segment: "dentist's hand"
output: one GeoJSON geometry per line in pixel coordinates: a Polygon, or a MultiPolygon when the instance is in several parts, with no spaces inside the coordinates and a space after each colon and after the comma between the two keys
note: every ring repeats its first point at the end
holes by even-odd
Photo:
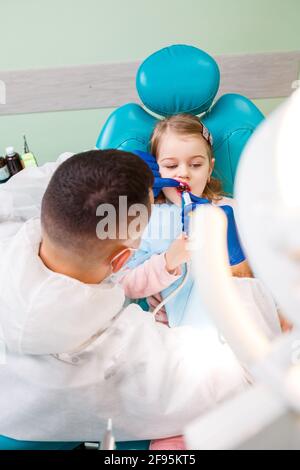
{"type": "MultiPolygon", "coordinates": [[[[223,210],[227,218],[227,245],[229,257],[229,262],[231,266],[239,264],[246,260],[243,250],[240,243],[236,224],[233,209],[230,205],[220,205],[219,208],[223,210]]],[[[201,204],[210,203],[210,201],[206,199],[196,196],[191,193],[189,193],[192,203],[185,208],[184,217],[188,217],[188,213],[194,210],[201,204]]],[[[185,224],[187,223],[185,218],[185,224]]]]}
{"type": "Polygon", "coordinates": [[[187,193],[189,194],[191,202],[190,204],[184,206],[184,207],[181,214],[182,220],[183,231],[188,234],[189,232],[190,213],[196,209],[200,204],[206,204],[211,202],[209,200],[205,198],[201,198],[192,194],[191,192],[187,193]]]}
{"type": "Polygon", "coordinates": [[[134,150],[131,152],[140,157],[148,166],[152,172],[154,176],[154,182],[153,189],[154,197],[157,197],[160,192],[163,188],[170,187],[177,187],[181,184],[179,182],[173,179],[167,178],[161,178],[159,171],[159,167],[154,156],[146,152],[138,150],[134,150]]]}
{"type": "Polygon", "coordinates": [[[233,209],[230,205],[219,206],[224,212],[227,218],[227,243],[229,258],[230,265],[233,266],[241,263],[246,260],[246,258],[240,243],[236,224],[233,209]]]}

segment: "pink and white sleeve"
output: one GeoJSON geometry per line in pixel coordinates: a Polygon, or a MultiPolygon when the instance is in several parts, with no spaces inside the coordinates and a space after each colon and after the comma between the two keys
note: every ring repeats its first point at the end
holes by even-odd
{"type": "Polygon", "coordinates": [[[158,255],[154,255],[142,264],[132,269],[127,269],[119,281],[123,288],[127,297],[134,299],[146,297],[156,294],[169,286],[179,278],[181,274],[181,270],[180,267],[175,274],[170,274],[166,268],[166,262],[164,253],[158,255]]]}

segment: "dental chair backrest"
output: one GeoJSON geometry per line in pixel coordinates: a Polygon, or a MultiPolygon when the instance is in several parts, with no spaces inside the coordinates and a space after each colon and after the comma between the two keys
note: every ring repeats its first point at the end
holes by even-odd
{"type": "Polygon", "coordinates": [[[114,148],[129,151],[136,150],[149,151],[149,140],[157,120],[164,116],[174,115],[180,113],[189,113],[198,115],[212,134],[214,141],[214,154],[216,161],[214,175],[222,180],[224,191],[228,194],[232,194],[235,175],[241,153],[250,136],[263,119],[263,115],[253,103],[245,97],[237,94],[226,94],[222,96],[213,104],[220,85],[220,72],[216,61],[205,52],[195,47],[186,45],[174,45],[160,50],[148,57],[139,67],[136,78],[136,85],[139,96],[144,106],[133,103],[126,104],[117,109],[109,116],[98,137],[96,147],[100,149],[114,148]]]}

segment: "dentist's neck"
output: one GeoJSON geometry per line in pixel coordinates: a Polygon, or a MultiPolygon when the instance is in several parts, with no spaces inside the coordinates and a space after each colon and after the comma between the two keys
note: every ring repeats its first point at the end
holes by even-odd
{"type": "Polygon", "coordinates": [[[110,272],[110,267],[100,262],[93,264],[87,262],[79,255],[73,252],[71,253],[61,247],[54,245],[47,237],[43,237],[40,247],[39,254],[42,261],[47,268],[52,271],[78,280],[83,283],[90,284],[99,284],[109,276],[110,272]]]}

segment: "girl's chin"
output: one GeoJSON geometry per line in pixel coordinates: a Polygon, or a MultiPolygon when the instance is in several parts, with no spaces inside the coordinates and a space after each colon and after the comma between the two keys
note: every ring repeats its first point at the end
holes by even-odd
{"type": "Polygon", "coordinates": [[[175,188],[166,188],[162,190],[165,196],[170,202],[179,206],[181,206],[181,196],[175,188]]]}

